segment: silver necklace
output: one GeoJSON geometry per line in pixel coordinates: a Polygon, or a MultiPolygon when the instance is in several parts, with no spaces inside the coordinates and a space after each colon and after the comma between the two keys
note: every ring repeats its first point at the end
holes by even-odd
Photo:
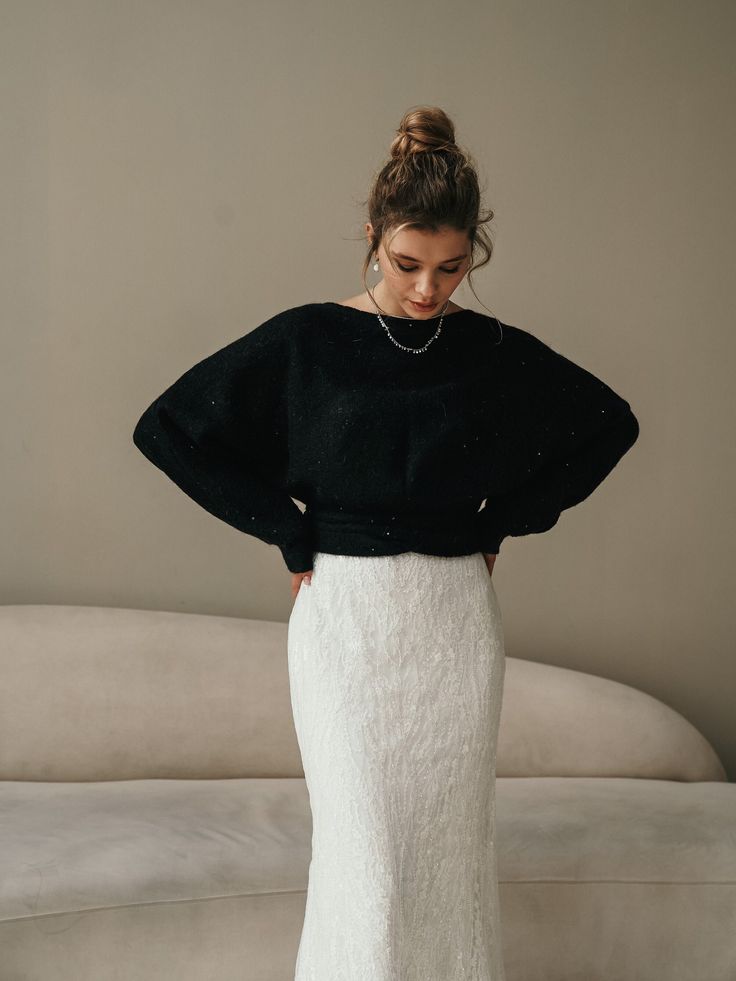
{"type": "MultiPolygon", "coordinates": [[[[377,305],[371,294],[371,299],[375,308],[379,320],[383,326],[388,336],[393,343],[400,348],[405,351],[416,354],[424,353],[441,332],[443,319],[449,303],[449,298],[445,303],[436,331],[422,347],[418,348],[409,347],[402,344],[394,338],[385,322],[377,305]]],[[[411,325],[414,321],[409,318],[402,317],[397,319],[409,320],[411,325]]]]}

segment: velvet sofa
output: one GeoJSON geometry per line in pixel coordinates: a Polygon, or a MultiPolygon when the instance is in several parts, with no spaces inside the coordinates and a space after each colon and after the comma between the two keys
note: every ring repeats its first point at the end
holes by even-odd
{"type": "MultiPolygon", "coordinates": [[[[0,981],[291,981],[304,911],[312,817],[291,715],[286,656],[287,623],[180,613],[92,607],[18,605],[0,607],[0,981]]],[[[682,715],[642,691],[603,678],[508,656],[497,765],[497,841],[506,981],[736,981],[736,792],[711,745],[682,715]]]]}

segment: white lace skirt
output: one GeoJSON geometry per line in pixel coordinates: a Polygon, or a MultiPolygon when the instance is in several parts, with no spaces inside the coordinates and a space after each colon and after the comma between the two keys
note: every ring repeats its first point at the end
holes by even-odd
{"type": "Polygon", "coordinates": [[[482,554],[442,557],[413,552],[367,557],[316,552],[311,585],[301,584],[288,623],[288,661],[292,707],[312,812],[312,852],[305,914],[294,981],[504,981],[494,836],[496,750],[505,666],[502,620],[495,591],[482,554]]]}

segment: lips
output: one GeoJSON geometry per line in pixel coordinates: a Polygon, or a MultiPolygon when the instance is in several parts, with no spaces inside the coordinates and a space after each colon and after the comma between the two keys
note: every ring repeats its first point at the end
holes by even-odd
{"type": "Polygon", "coordinates": [[[437,304],[436,303],[432,304],[422,304],[415,301],[411,301],[413,305],[419,309],[424,311],[428,311],[435,308],[437,304]]]}

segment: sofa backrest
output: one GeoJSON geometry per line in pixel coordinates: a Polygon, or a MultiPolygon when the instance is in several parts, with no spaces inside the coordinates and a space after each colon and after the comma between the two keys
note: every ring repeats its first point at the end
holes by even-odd
{"type": "MultiPolygon", "coordinates": [[[[288,672],[286,623],[176,612],[47,605],[0,606],[0,780],[81,781],[159,778],[302,777],[301,758],[292,719],[288,672]]],[[[725,770],[709,743],[690,722],[655,698],[618,682],[556,666],[507,657],[497,760],[498,776],[630,776],[682,780],[727,780],[725,770]]]]}
{"type": "Polygon", "coordinates": [[[687,781],[728,781],[726,770],[712,746],[696,727],[678,712],[655,697],[624,683],[568,668],[517,658],[508,657],[497,754],[497,776],[578,776],[631,777],[687,781]]]}
{"type": "Polygon", "coordinates": [[[91,781],[116,779],[304,776],[292,718],[286,656],[286,623],[186,613],[100,607],[18,605],[0,607],[0,780],[91,781]]]}

